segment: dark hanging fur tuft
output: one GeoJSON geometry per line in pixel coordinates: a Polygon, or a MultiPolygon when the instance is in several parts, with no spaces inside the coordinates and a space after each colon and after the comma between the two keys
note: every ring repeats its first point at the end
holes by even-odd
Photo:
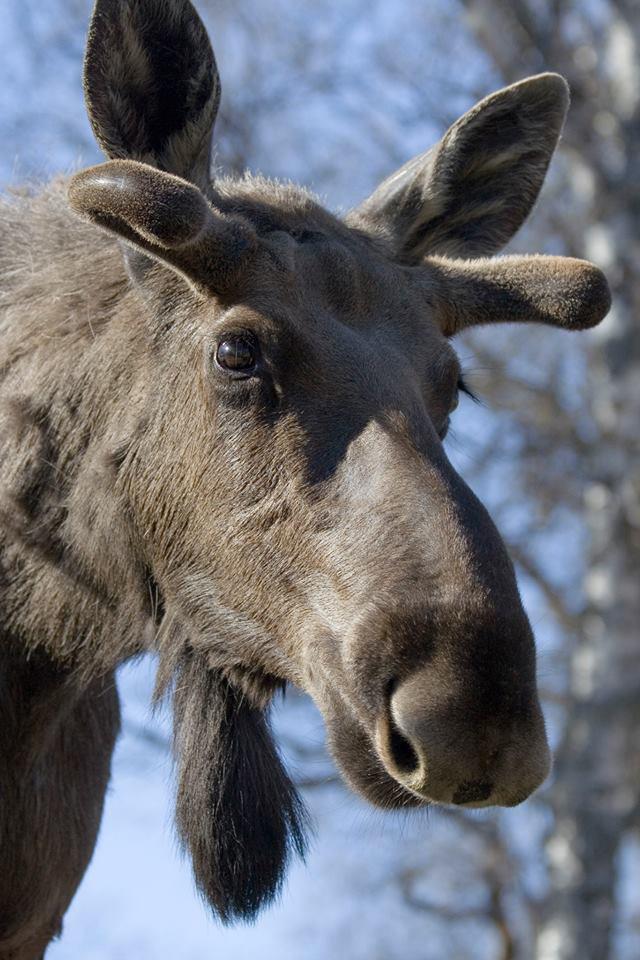
{"type": "Polygon", "coordinates": [[[190,853],[198,890],[225,923],[238,919],[252,920],[261,908],[279,893],[290,854],[305,855],[306,811],[279,758],[264,711],[251,705],[247,697],[216,672],[210,670],[198,655],[186,650],[177,664],[174,694],[174,726],[178,773],[176,824],[181,843],[190,853]]]}

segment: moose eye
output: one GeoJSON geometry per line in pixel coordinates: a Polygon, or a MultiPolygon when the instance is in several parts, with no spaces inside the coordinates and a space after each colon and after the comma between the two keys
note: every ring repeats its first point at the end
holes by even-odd
{"type": "Polygon", "coordinates": [[[250,375],[255,369],[258,355],[257,344],[250,338],[246,336],[234,336],[222,340],[217,347],[215,356],[216,362],[223,370],[240,375],[250,375]]]}

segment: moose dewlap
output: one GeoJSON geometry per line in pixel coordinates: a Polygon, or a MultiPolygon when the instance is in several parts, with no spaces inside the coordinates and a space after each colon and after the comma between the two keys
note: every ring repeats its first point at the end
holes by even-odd
{"type": "Polygon", "coordinates": [[[188,0],[97,0],[87,44],[85,84],[88,113],[108,162],[2,204],[0,351],[0,828],[0,959],[37,960],[57,931],[93,851],[119,721],[114,669],[145,649],[159,654],[158,692],[172,688],[177,770],[177,825],[201,892],[221,918],[250,917],[277,892],[289,854],[304,849],[304,811],[272,741],[266,710],[275,691],[289,681],[309,692],[325,716],[330,748],[348,784],[373,803],[389,808],[432,803],[509,806],[524,800],[546,777],[550,759],[537,692],[534,642],[506,550],[488,514],[449,463],[442,444],[462,383],[450,336],[473,324],[530,320],[576,330],[595,325],[609,309],[608,287],[602,274],[587,262],[555,257],[493,257],[518,229],[536,200],[569,104],[566,83],[554,74],[533,77],[493,94],[464,115],[432,150],[409,162],[341,221],[304,190],[251,176],[239,180],[210,175],[210,143],[219,97],[219,79],[206,32],[188,0]]]}

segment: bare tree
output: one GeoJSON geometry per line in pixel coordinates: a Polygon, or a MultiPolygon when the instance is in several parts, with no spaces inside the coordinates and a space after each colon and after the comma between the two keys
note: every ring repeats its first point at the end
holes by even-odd
{"type": "Polygon", "coordinates": [[[538,928],[537,955],[541,960],[605,960],[614,954],[618,852],[626,832],[637,825],[639,778],[637,748],[640,694],[639,624],[640,620],[640,339],[637,326],[640,303],[638,214],[640,194],[637,187],[640,152],[639,78],[640,6],[635,0],[605,0],[590,4],[559,0],[464,0],[469,25],[505,83],[531,72],[552,68],[566,75],[571,83],[573,104],[564,139],[563,176],[555,188],[563,190],[563,217],[553,215],[548,234],[570,254],[591,256],[607,269],[614,289],[614,310],[595,339],[578,383],[583,401],[574,411],[557,402],[563,394],[551,368],[542,391],[548,412],[546,428],[539,403],[521,421],[526,438],[534,409],[536,443],[523,450],[523,468],[536,478],[538,503],[555,498],[583,519],[588,535],[588,559],[580,593],[555,590],[546,572],[520,544],[519,560],[541,586],[573,644],[569,667],[566,719],[557,757],[555,783],[548,796],[555,817],[546,844],[551,883],[538,928]],[[564,486],[551,470],[552,487],[531,470],[541,453],[556,459],[560,451],[567,470],[564,486]]]}

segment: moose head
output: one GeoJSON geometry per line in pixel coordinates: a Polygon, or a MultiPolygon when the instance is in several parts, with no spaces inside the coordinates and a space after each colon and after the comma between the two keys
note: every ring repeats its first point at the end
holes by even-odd
{"type": "Polygon", "coordinates": [[[524,221],[538,195],[565,118],[569,95],[563,78],[550,73],[525,79],[484,99],[453,125],[435,147],[405,165],[343,219],[331,215],[305,190],[256,177],[210,179],[210,147],[220,90],[214,57],[203,25],[188,0],[97,0],[86,55],[85,96],[95,135],[109,160],[74,176],[68,194],[77,214],[118,238],[130,281],[131,301],[147,342],[145,392],[131,400],[135,423],[118,460],[117,486],[126,501],[131,527],[163,602],[155,647],[160,653],[160,686],[173,680],[178,780],[177,822],[203,894],[224,919],[252,915],[278,888],[288,853],[304,846],[304,813],[272,742],[266,711],[273,693],[287,681],[310,693],[325,717],[331,751],[347,782],[365,798],[386,809],[440,803],[471,807],[519,804],[545,779],[550,757],[537,692],[534,641],[505,546],[484,508],[450,464],[442,444],[464,383],[451,337],[472,325],[532,321],[576,331],[598,324],[610,305],[606,280],[591,263],[556,256],[494,257],[524,221]]]}

